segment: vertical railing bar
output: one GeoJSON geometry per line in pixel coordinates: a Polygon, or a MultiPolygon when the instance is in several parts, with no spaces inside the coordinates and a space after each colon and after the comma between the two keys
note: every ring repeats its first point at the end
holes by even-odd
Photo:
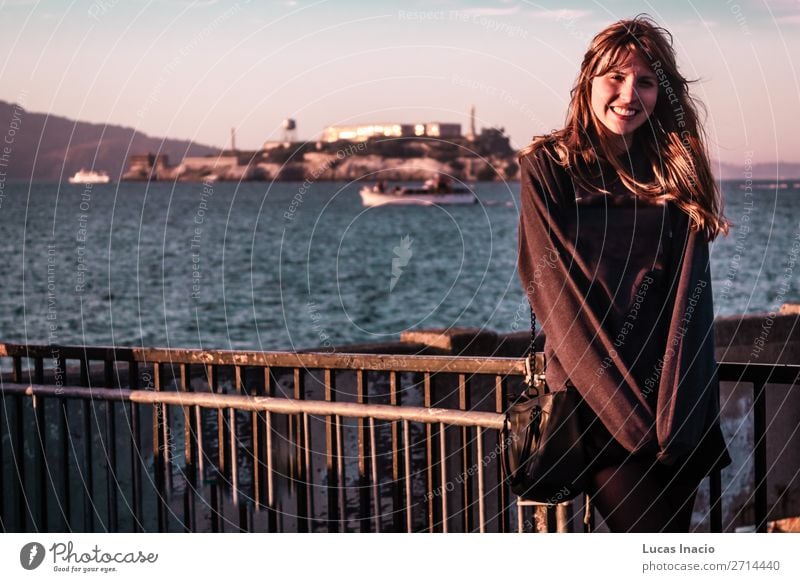
{"type": "Polygon", "coordinates": [[[265,417],[265,438],[266,476],[267,480],[266,493],[266,499],[268,512],[268,521],[269,531],[274,532],[275,523],[271,520],[275,517],[272,461],[272,413],[266,410],[265,417]]]}
{"type": "MultiPolygon", "coordinates": [[[[247,502],[240,499],[238,472],[238,454],[237,450],[239,443],[238,434],[236,426],[236,410],[231,407],[230,412],[231,436],[231,457],[232,477],[234,496],[234,505],[238,507],[239,529],[245,532],[249,531],[248,506],[247,502]]],[[[240,395],[244,394],[244,389],[242,377],[242,367],[238,365],[234,365],[235,389],[236,393],[240,395]]]]}
{"type": "MultiPolygon", "coordinates": [[[[31,399],[33,409],[38,441],[38,447],[36,447],[36,480],[39,485],[38,507],[39,511],[39,521],[38,525],[34,522],[34,531],[49,531],[48,520],[47,494],[49,481],[47,478],[47,460],[46,456],[47,426],[45,416],[45,403],[44,399],[33,395],[31,399]]],[[[2,470],[2,463],[0,463],[0,473],[2,470]]]]}
{"type": "Polygon", "coordinates": [[[403,419],[403,429],[405,476],[405,496],[406,518],[406,531],[410,533],[413,529],[412,516],[412,507],[411,503],[412,495],[411,470],[411,458],[409,428],[409,420],[403,419]]]}
{"type": "Polygon", "coordinates": [[[337,491],[339,497],[338,501],[339,509],[339,521],[341,525],[341,531],[347,531],[347,519],[346,508],[345,489],[344,485],[345,481],[343,456],[342,419],[338,414],[333,417],[335,421],[336,447],[337,483],[340,484],[337,491]]]}
{"type": "Polygon", "coordinates": [[[446,437],[444,424],[440,422],[438,431],[440,448],[441,488],[441,497],[442,533],[448,533],[448,512],[447,508],[448,496],[448,486],[446,466],[446,459],[447,459],[445,438],[446,437]]]}
{"type": "Polygon", "coordinates": [[[236,446],[238,438],[236,428],[235,409],[231,407],[227,409],[228,415],[228,431],[230,470],[230,474],[232,493],[232,501],[234,508],[238,509],[239,505],[238,476],[238,463],[236,446]]]}
{"type": "Polygon", "coordinates": [[[220,498],[221,496],[219,492],[221,476],[218,468],[214,468],[214,473],[210,485],[210,501],[211,533],[217,533],[222,531],[222,522],[220,505],[220,498]]]}
{"type": "Polygon", "coordinates": [[[312,444],[309,423],[309,417],[308,413],[302,413],[303,426],[304,460],[304,475],[305,477],[304,490],[306,494],[307,503],[308,531],[312,531],[313,525],[314,507],[312,493],[312,489],[310,481],[312,473],[311,458],[311,450],[312,444]]]}
{"type": "MultiPolygon", "coordinates": [[[[254,506],[256,513],[261,510],[263,505],[262,500],[263,492],[261,458],[263,452],[262,441],[263,430],[260,429],[263,427],[262,418],[264,413],[257,411],[252,411],[251,416],[251,436],[253,445],[251,458],[253,475],[253,494],[254,506]]],[[[252,398],[258,396],[255,386],[250,390],[252,398]]]]}
{"type": "MultiPolygon", "coordinates": [[[[471,467],[470,465],[472,457],[472,444],[469,438],[469,427],[463,426],[460,431],[461,435],[462,454],[461,459],[463,482],[461,490],[463,517],[463,531],[468,532],[473,530],[472,516],[474,501],[473,480],[471,467]]],[[[468,382],[465,374],[459,374],[458,378],[459,390],[459,409],[467,411],[471,406],[471,401],[468,382]]]]}
{"type": "MultiPolygon", "coordinates": [[[[427,511],[428,531],[434,533],[435,515],[435,502],[432,493],[434,489],[434,448],[433,441],[434,437],[433,426],[427,422],[425,425],[426,443],[426,464],[425,468],[427,485],[427,511]]],[[[424,406],[429,409],[432,405],[432,397],[431,374],[427,370],[424,374],[423,394],[424,406]]]]}
{"type": "MultiPolygon", "coordinates": [[[[366,443],[367,437],[365,429],[365,420],[360,417],[357,420],[358,475],[359,511],[359,516],[360,528],[362,532],[370,532],[369,506],[369,490],[367,485],[366,464],[366,443]]],[[[365,370],[356,370],[356,402],[364,405],[367,401],[367,376],[365,370]]]]}
{"type": "Polygon", "coordinates": [[[204,468],[205,458],[203,433],[204,429],[204,416],[200,406],[194,406],[196,444],[197,456],[197,465],[198,485],[202,487],[205,483],[205,470],[204,468]]]}
{"type": "MultiPolygon", "coordinates": [[[[26,524],[30,510],[26,495],[25,460],[23,405],[24,396],[20,394],[14,396],[14,411],[15,427],[13,439],[13,453],[14,459],[13,463],[12,480],[15,484],[16,496],[16,502],[14,506],[16,511],[17,528],[19,532],[29,531],[26,524]]],[[[21,361],[20,357],[14,357],[14,378],[17,383],[21,383],[21,361]],[[16,371],[19,364],[20,370],[16,371]]]]}
{"type": "MultiPolygon", "coordinates": [[[[132,503],[134,516],[133,523],[135,532],[139,532],[143,531],[141,511],[141,491],[142,487],[141,472],[141,463],[139,417],[138,405],[134,402],[130,402],[131,444],[132,503]]],[[[129,386],[130,390],[135,390],[139,388],[138,362],[134,361],[128,362],[129,386]]]]}
{"type": "Polygon", "coordinates": [[[141,432],[139,414],[139,406],[134,402],[130,402],[130,420],[132,428],[131,435],[132,488],[134,520],[134,532],[144,532],[144,525],[142,513],[142,473],[141,469],[143,461],[141,454],[141,432]]]}
{"type": "MultiPolygon", "coordinates": [[[[223,480],[227,478],[228,468],[227,459],[225,453],[226,448],[225,443],[226,434],[225,427],[225,410],[220,407],[217,411],[217,461],[218,473],[223,476],[223,480]]],[[[223,394],[223,389],[219,383],[219,379],[218,375],[219,371],[216,365],[210,364],[208,368],[209,385],[213,393],[223,394]]]]}
{"type": "Polygon", "coordinates": [[[116,415],[116,407],[114,402],[109,400],[105,402],[106,430],[107,456],[106,489],[107,507],[110,532],[119,532],[118,519],[117,496],[118,481],[117,470],[117,454],[116,450],[117,444],[116,415]]]}
{"type": "MultiPolygon", "coordinates": [[[[38,479],[41,484],[39,504],[41,508],[41,518],[44,531],[50,531],[49,524],[49,514],[47,500],[47,495],[48,489],[52,484],[52,480],[47,477],[47,460],[46,456],[47,444],[47,425],[45,417],[45,403],[42,398],[40,411],[41,418],[37,417],[37,422],[39,422],[39,431],[41,447],[41,464],[39,467],[38,479]]],[[[34,361],[34,378],[36,383],[40,384],[44,384],[44,360],[42,356],[37,356],[34,361]]],[[[0,491],[3,491],[2,483],[0,483],[0,491]]],[[[3,467],[2,461],[0,458],[0,467],[3,467]]]]}
{"type": "Polygon", "coordinates": [[[556,531],[558,533],[567,533],[568,531],[569,516],[568,509],[569,503],[565,502],[556,504],[555,509],[556,531]]]}
{"type": "Polygon", "coordinates": [[[755,516],[756,532],[765,534],[767,523],[767,506],[768,502],[767,493],[767,461],[766,418],[766,385],[763,378],[758,378],[753,381],[754,399],[754,420],[755,456],[754,462],[755,474],[755,516]]]}
{"type": "MultiPolygon", "coordinates": [[[[336,446],[334,434],[333,418],[330,414],[325,416],[326,468],[328,484],[327,493],[327,500],[328,506],[327,511],[328,521],[327,526],[329,532],[339,532],[339,489],[342,485],[338,480],[337,469],[335,460],[336,454],[336,446]]],[[[336,400],[335,385],[335,372],[330,369],[324,369],[324,397],[326,401],[331,402],[336,400]]]]}
{"type": "Polygon", "coordinates": [[[83,355],[79,359],[80,383],[81,386],[90,386],[89,369],[89,361],[85,349],[83,355]]]}
{"type": "Polygon", "coordinates": [[[14,383],[23,383],[22,360],[22,356],[13,356],[12,360],[13,364],[12,378],[14,383]]]}
{"type": "MultiPolygon", "coordinates": [[[[105,402],[105,416],[107,459],[106,486],[107,508],[110,532],[119,532],[118,519],[117,496],[118,483],[117,468],[117,441],[116,420],[115,416],[116,410],[114,402],[109,400],[105,402]]],[[[105,359],[104,364],[104,385],[108,388],[114,388],[114,359],[105,359]]]]}
{"type": "MultiPolygon", "coordinates": [[[[195,532],[197,528],[195,520],[195,498],[197,490],[197,466],[195,461],[196,449],[194,445],[196,429],[195,424],[195,417],[192,406],[188,405],[183,407],[184,425],[184,464],[185,468],[183,473],[184,485],[183,507],[184,511],[184,532],[195,532]]],[[[181,363],[179,367],[179,391],[188,394],[191,380],[191,369],[189,364],[181,363]]]]}
{"type": "Polygon", "coordinates": [[[715,470],[709,476],[709,492],[710,514],[710,533],[722,533],[722,528],[721,483],[721,471],[715,470]]]}
{"type": "MultiPolygon", "coordinates": [[[[296,454],[297,504],[298,526],[298,531],[305,533],[309,531],[309,518],[307,473],[305,473],[304,452],[305,443],[303,439],[304,433],[303,419],[301,415],[296,415],[296,430],[295,434],[296,454]]],[[[294,385],[294,398],[298,400],[305,400],[305,386],[303,373],[301,368],[294,367],[293,371],[294,385]]]]}
{"type": "MultiPolygon", "coordinates": [[[[3,468],[5,465],[3,450],[3,428],[8,426],[7,422],[0,422],[0,491],[7,491],[3,468]]],[[[10,519],[7,514],[5,507],[5,495],[0,495],[0,533],[9,533],[10,528],[8,523],[10,519]]],[[[0,390],[0,419],[8,419],[8,414],[6,398],[4,393],[0,390]]]]}
{"type": "MultiPolygon", "coordinates": [[[[84,532],[94,532],[94,513],[95,509],[94,500],[94,466],[92,446],[92,428],[91,417],[94,412],[93,401],[85,398],[81,400],[82,414],[82,431],[84,466],[83,471],[83,482],[86,493],[83,499],[84,532]]],[[[88,355],[84,351],[79,359],[80,385],[86,387],[91,387],[88,355]]]]}
{"type": "MultiPolygon", "coordinates": [[[[34,531],[49,531],[49,522],[47,498],[48,487],[50,482],[47,473],[47,460],[46,456],[47,446],[47,425],[45,415],[45,402],[44,398],[33,396],[31,401],[33,409],[38,441],[36,449],[35,478],[39,485],[37,505],[39,510],[39,523],[34,522],[34,531]]],[[[34,359],[34,382],[43,384],[43,358],[37,355],[34,359]]],[[[2,472],[3,463],[0,459],[0,472],[2,472]]],[[[0,491],[4,490],[0,484],[0,491]]]]}
{"type": "MultiPolygon", "coordinates": [[[[60,413],[58,419],[58,431],[60,446],[60,454],[62,462],[61,487],[62,496],[59,496],[62,501],[62,512],[64,519],[64,531],[72,531],[72,519],[71,512],[72,508],[71,499],[71,489],[69,475],[70,464],[69,461],[70,454],[69,441],[69,427],[68,400],[65,398],[59,398],[60,413]]],[[[67,375],[66,360],[59,352],[57,368],[54,372],[54,379],[57,385],[64,386],[67,382],[67,375]]]]}
{"type": "MultiPolygon", "coordinates": [[[[167,518],[165,476],[168,469],[168,462],[167,440],[165,436],[166,412],[166,404],[156,402],[153,406],[153,448],[156,492],[157,524],[157,531],[161,533],[167,531],[167,518]]],[[[161,364],[156,360],[153,364],[153,387],[156,392],[161,392],[161,364]]]]}
{"type": "Polygon", "coordinates": [[[480,533],[485,533],[486,529],[485,503],[484,472],[482,460],[483,458],[483,428],[477,425],[476,430],[477,458],[478,460],[477,464],[478,492],[478,513],[479,529],[480,533]]]}
{"type": "MultiPolygon", "coordinates": [[[[272,416],[271,412],[267,411],[264,416],[264,420],[266,467],[266,485],[268,520],[268,528],[270,532],[277,532],[277,515],[274,503],[274,488],[272,464],[272,416]]],[[[274,396],[274,386],[270,367],[264,367],[264,394],[269,397],[274,396]]]]}
{"type": "MultiPolygon", "coordinates": [[[[507,486],[503,478],[501,464],[496,462],[496,467],[498,499],[499,519],[498,528],[500,532],[508,532],[510,529],[510,518],[507,506],[507,486]]],[[[506,399],[506,382],[502,376],[496,374],[495,381],[495,411],[502,414],[504,412],[506,399]]],[[[502,434],[497,436],[502,439],[502,434]]]]}
{"type": "MultiPolygon", "coordinates": [[[[403,508],[403,500],[401,476],[400,451],[399,444],[400,437],[399,430],[399,424],[396,420],[391,422],[392,469],[392,505],[393,527],[393,532],[401,532],[403,528],[402,512],[403,508]]],[[[397,371],[390,371],[389,375],[390,387],[390,405],[395,406],[400,406],[399,379],[397,371]]]]}
{"type": "MultiPolygon", "coordinates": [[[[227,476],[227,468],[225,454],[225,418],[223,409],[219,408],[216,413],[217,419],[217,462],[213,472],[213,481],[211,485],[212,507],[212,531],[219,532],[224,532],[224,503],[222,493],[222,484],[227,476]]],[[[218,368],[212,364],[206,364],[207,382],[212,393],[223,393],[218,381],[218,368]]]]}
{"type": "Polygon", "coordinates": [[[584,506],[583,529],[583,533],[592,533],[595,529],[595,520],[593,503],[590,494],[584,494],[584,506]]]}
{"type": "MultiPolygon", "coordinates": [[[[170,410],[169,406],[165,404],[162,408],[163,419],[162,437],[165,450],[164,460],[165,478],[165,493],[171,493],[174,489],[172,469],[176,464],[175,458],[173,430],[170,424],[170,410]]],[[[173,381],[175,380],[173,364],[169,363],[169,371],[173,381]]],[[[161,389],[166,389],[167,385],[166,378],[162,376],[161,385],[161,389]]],[[[161,369],[161,362],[159,366],[161,369]]]]}
{"type": "Polygon", "coordinates": [[[378,478],[375,421],[374,417],[370,417],[369,422],[371,479],[373,506],[373,510],[375,533],[381,532],[381,518],[379,486],[378,478]]]}
{"type": "Polygon", "coordinates": [[[112,354],[111,359],[104,359],[104,380],[103,385],[107,388],[114,388],[116,384],[115,380],[114,369],[114,357],[112,354]]]}
{"type": "Polygon", "coordinates": [[[40,384],[44,384],[44,358],[41,356],[37,356],[34,361],[34,376],[36,383],[40,384]]]}
{"type": "MultiPolygon", "coordinates": [[[[93,401],[83,397],[81,402],[82,410],[82,430],[84,465],[83,474],[83,481],[86,494],[83,499],[84,532],[94,532],[94,490],[93,486],[94,466],[92,450],[92,443],[91,416],[93,412],[93,401]]],[[[89,366],[88,358],[85,351],[79,359],[80,381],[81,386],[90,387],[89,366]]]]}

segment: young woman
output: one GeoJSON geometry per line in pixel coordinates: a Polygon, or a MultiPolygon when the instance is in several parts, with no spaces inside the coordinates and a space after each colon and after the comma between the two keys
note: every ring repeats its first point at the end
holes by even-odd
{"type": "Polygon", "coordinates": [[[670,34],[645,15],[615,23],[594,37],[573,88],[565,128],[538,138],[520,154],[521,207],[518,268],[523,285],[545,333],[546,377],[551,390],[573,385],[583,397],[578,411],[584,423],[583,445],[590,457],[590,496],[611,530],[619,532],[688,531],[697,487],[704,476],[731,463],[719,424],[719,389],[714,351],[712,295],[708,243],[731,226],[722,213],[721,197],[711,172],[695,103],[689,94],[687,80],[678,72],[670,34]]]}

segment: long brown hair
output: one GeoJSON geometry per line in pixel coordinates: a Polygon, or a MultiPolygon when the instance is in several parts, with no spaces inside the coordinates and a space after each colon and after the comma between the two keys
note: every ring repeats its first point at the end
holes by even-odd
{"type": "Polygon", "coordinates": [[[535,137],[532,143],[519,153],[520,159],[548,142],[552,142],[560,162],[580,185],[594,189],[600,162],[608,163],[616,172],[625,186],[643,198],[671,200],[690,216],[693,230],[701,230],[706,240],[711,241],[720,233],[728,234],[730,223],[723,215],[723,203],[721,194],[711,171],[705,144],[705,136],[698,119],[698,109],[702,107],[688,92],[689,81],[678,72],[671,33],[658,26],[648,15],[639,15],[632,19],[618,21],[596,35],[584,56],[579,75],[571,91],[571,99],[564,128],[548,135],[535,137]],[[611,146],[591,106],[592,80],[622,63],[633,52],[637,52],[650,64],[659,84],[659,93],[655,109],[646,122],[633,133],[633,144],[644,156],[654,175],[652,182],[639,182],[612,152],[611,146]]]}

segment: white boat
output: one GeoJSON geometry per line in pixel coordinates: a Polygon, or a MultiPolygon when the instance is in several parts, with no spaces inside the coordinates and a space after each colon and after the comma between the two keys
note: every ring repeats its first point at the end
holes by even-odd
{"type": "Polygon", "coordinates": [[[81,169],[68,179],[70,183],[77,184],[75,183],[89,184],[110,183],[110,178],[106,172],[89,171],[81,169]]]}
{"type": "Polygon", "coordinates": [[[473,192],[467,189],[454,189],[443,191],[435,191],[428,188],[413,188],[397,187],[389,191],[382,191],[378,189],[365,186],[359,191],[364,206],[369,207],[388,205],[422,205],[426,206],[437,205],[472,204],[477,203],[477,198],[473,192]]]}

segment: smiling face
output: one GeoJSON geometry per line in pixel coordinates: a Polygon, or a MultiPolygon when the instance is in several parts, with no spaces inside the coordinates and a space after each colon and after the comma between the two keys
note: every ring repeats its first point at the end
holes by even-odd
{"type": "Polygon", "coordinates": [[[636,52],[631,52],[619,65],[611,67],[607,72],[592,79],[591,92],[591,107],[597,121],[611,133],[620,136],[629,136],[645,122],[655,108],[658,94],[657,78],[648,65],[647,61],[636,52]]]}

